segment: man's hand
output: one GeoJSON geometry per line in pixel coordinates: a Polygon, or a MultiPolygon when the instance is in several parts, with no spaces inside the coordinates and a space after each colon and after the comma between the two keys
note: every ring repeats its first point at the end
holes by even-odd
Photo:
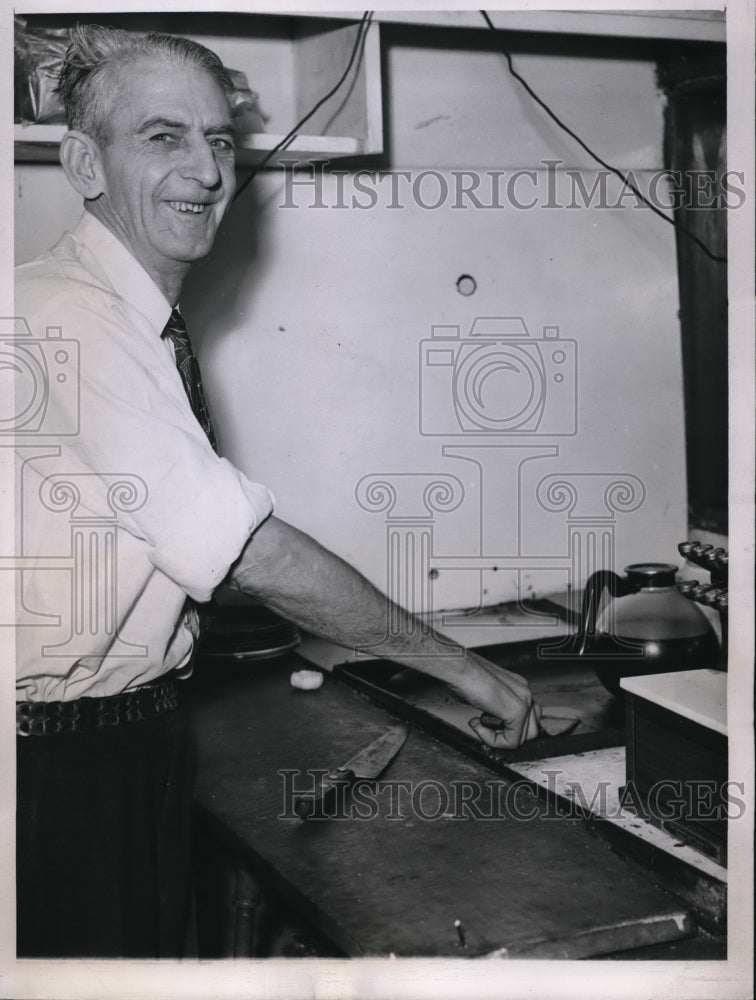
{"type": "Polygon", "coordinates": [[[231,573],[231,584],[258,599],[310,633],[349,648],[360,649],[444,681],[459,697],[475,707],[502,720],[503,728],[497,730],[475,720],[470,724],[481,740],[490,746],[511,749],[539,735],[540,708],[534,703],[527,680],[491,663],[423,626],[406,611],[392,604],[355,569],[306,534],[272,516],[252,536],[231,573]]]}
{"type": "Polygon", "coordinates": [[[514,749],[527,740],[535,738],[540,734],[541,707],[534,701],[528,681],[519,675],[497,666],[468,651],[465,656],[464,665],[460,664],[459,680],[448,682],[451,689],[458,697],[489,715],[502,721],[498,726],[485,725],[480,718],[473,718],[469,724],[481,741],[494,748],[505,749],[514,749]]]}

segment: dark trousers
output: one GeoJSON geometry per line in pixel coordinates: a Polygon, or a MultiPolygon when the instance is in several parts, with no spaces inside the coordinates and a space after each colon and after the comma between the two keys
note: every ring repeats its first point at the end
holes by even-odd
{"type": "Polygon", "coordinates": [[[104,957],[137,958],[181,957],[185,943],[191,896],[191,815],[193,771],[181,712],[172,712],[154,719],[98,729],[90,734],[73,733],[17,737],[17,948],[19,957],[104,957]]]}

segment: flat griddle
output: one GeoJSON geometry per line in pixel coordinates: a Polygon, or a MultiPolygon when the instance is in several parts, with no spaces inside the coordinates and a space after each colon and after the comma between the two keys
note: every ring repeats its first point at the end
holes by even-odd
{"type": "Polygon", "coordinates": [[[380,659],[345,663],[334,668],[341,679],[396,715],[416,725],[434,737],[495,769],[506,769],[506,765],[518,761],[537,760],[623,745],[625,741],[623,703],[602,686],[590,666],[590,661],[564,657],[551,658],[539,656],[540,643],[528,641],[481,647],[475,650],[488,659],[527,678],[538,704],[580,717],[580,724],[569,734],[538,737],[514,750],[494,750],[482,744],[467,724],[469,719],[481,714],[476,709],[457,700],[446,685],[416,670],[398,668],[396,664],[380,659]]]}

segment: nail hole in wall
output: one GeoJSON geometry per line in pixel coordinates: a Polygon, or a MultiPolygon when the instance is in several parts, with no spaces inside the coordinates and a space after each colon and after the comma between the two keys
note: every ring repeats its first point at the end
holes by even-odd
{"type": "Polygon", "coordinates": [[[470,296],[474,294],[477,288],[477,284],[475,280],[471,275],[463,274],[457,279],[456,286],[459,293],[465,296],[470,296]]]}

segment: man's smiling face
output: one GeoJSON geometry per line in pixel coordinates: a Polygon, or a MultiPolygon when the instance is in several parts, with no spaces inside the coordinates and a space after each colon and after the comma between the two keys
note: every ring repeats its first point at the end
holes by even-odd
{"type": "Polygon", "coordinates": [[[97,202],[96,215],[118,236],[161,289],[183,277],[191,263],[206,256],[212,248],[218,228],[235,190],[234,139],[228,102],[220,85],[204,70],[160,57],[144,57],[114,70],[110,83],[117,87],[107,123],[108,143],[100,150],[105,188],[97,202]]]}

